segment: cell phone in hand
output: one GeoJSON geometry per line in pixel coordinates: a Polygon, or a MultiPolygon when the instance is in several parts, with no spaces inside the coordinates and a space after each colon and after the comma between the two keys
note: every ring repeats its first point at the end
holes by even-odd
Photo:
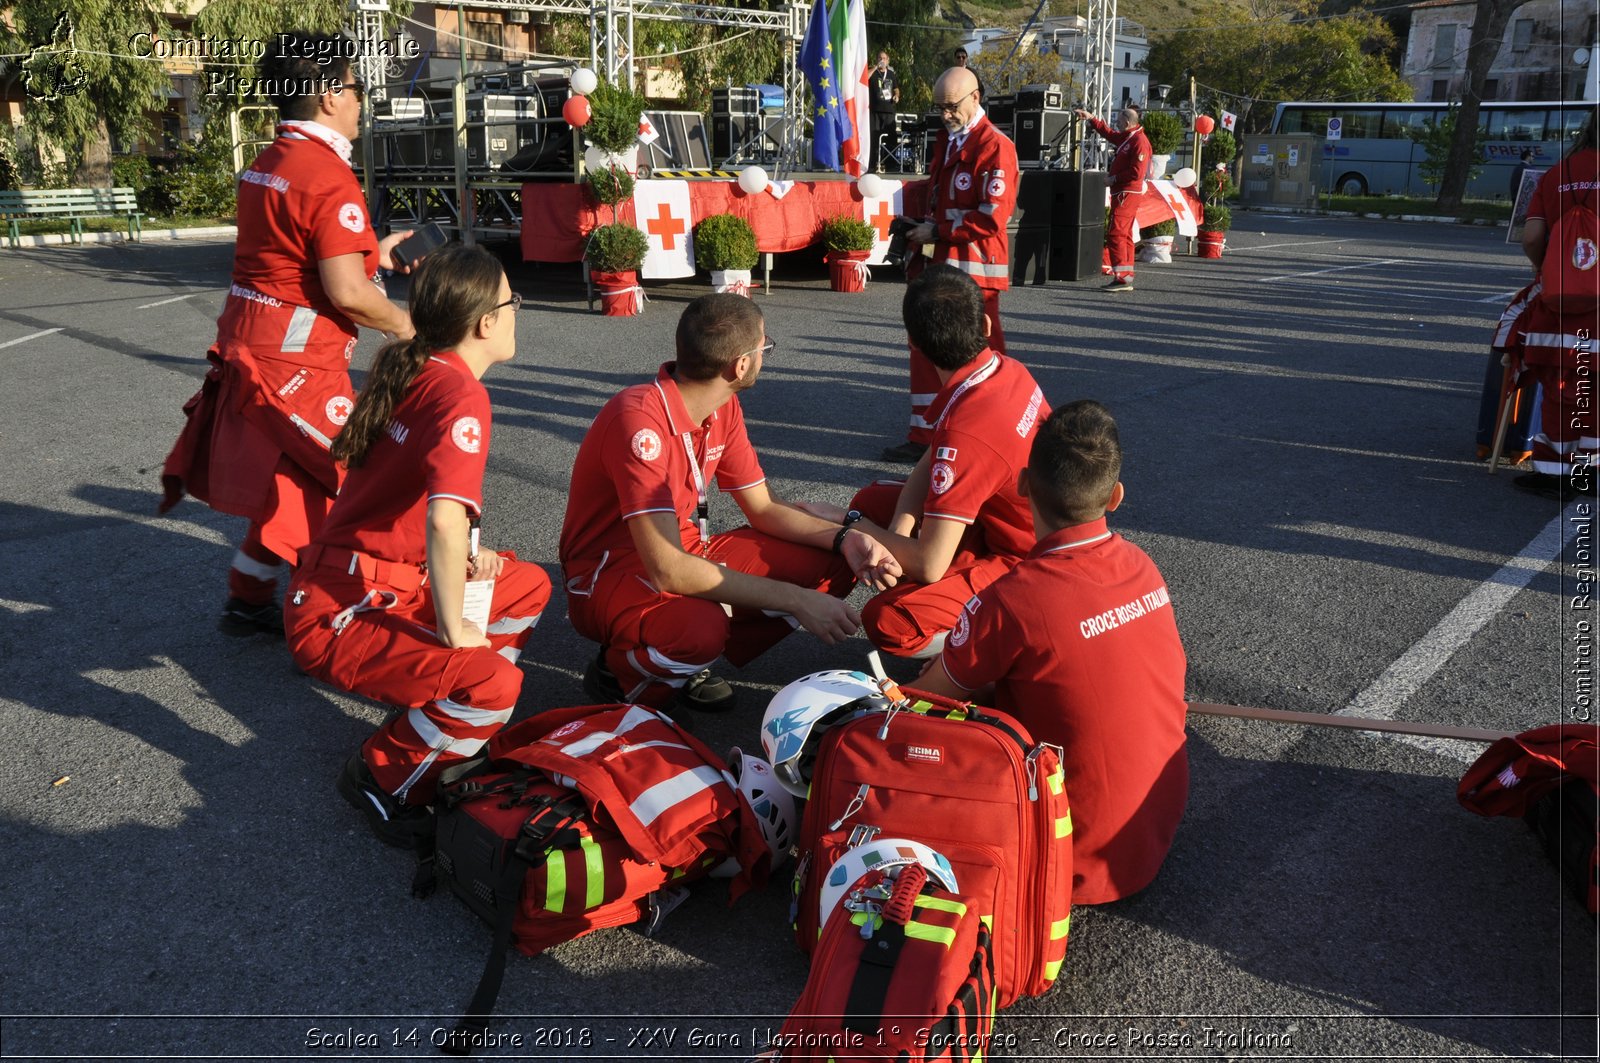
{"type": "Polygon", "coordinates": [[[448,238],[437,222],[431,222],[396,245],[392,250],[391,254],[397,266],[408,270],[413,269],[422,258],[448,242],[448,238]]]}

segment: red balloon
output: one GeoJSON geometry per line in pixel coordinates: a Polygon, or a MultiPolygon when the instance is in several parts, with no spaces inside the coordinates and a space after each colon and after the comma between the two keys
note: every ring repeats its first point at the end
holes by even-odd
{"type": "Polygon", "coordinates": [[[581,128],[589,122],[592,116],[591,106],[587,98],[575,95],[571,97],[563,104],[562,115],[565,121],[573,128],[581,128]]]}
{"type": "Polygon", "coordinates": [[[1211,116],[1202,114],[1197,116],[1194,121],[1194,130],[1201,135],[1209,135],[1215,128],[1215,120],[1211,116]]]}

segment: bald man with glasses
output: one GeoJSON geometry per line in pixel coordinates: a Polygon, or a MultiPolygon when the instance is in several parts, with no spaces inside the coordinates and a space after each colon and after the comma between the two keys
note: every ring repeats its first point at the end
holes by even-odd
{"type": "MultiPolygon", "coordinates": [[[[946,130],[932,151],[926,185],[928,215],[908,234],[912,244],[934,245],[932,258],[968,274],[982,291],[989,328],[989,348],[1004,354],[1005,341],[999,313],[999,293],[1009,288],[1010,271],[1007,226],[1015,207],[1019,177],[1016,147],[988,118],[981,104],[979,79],[969,67],[948,68],[934,84],[934,101],[946,130]]],[[[921,458],[933,436],[933,425],[924,416],[941,386],[936,368],[914,346],[910,352],[911,415],[907,442],[884,450],[883,460],[913,464],[921,458]]],[[[908,264],[908,278],[919,275],[923,261],[919,255],[908,264]]]]}

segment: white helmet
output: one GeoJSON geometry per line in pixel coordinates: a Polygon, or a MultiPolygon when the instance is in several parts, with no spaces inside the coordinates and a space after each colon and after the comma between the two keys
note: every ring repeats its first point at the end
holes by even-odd
{"type": "MultiPolygon", "coordinates": [[[[761,758],[745,754],[736,746],[727,755],[729,770],[736,788],[754,812],[766,843],[772,855],[771,868],[776,869],[782,866],[795,842],[798,820],[794,799],[776,780],[769,765],[761,758]]],[[[710,873],[712,877],[731,878],[739,872],[739,861],[730,857],[710,873]]]]}
{"type": "Polygon", "coordinates": [[[824,880],[818,908],[818,928],[823,927],[854,885],[870,872],[894,869],[893,874],[898,875],[898,868],[913,864],[921,864],[934,879],[949,892],[958,893],[956,873],[945,856],[921,842],[902,838],[880,838],[848,850],[835,861],[824,880]]]}
{"type": "Polygon", "coordinates": [[[764,715],[761,733],[762,747],[780,784],[793,795],[804,798],[808,791],[811,768],[823,730],[856,711],[888,709],[890,702],[880,694],[878,684],[863,672],[842,670],[829,670],[810,674],[787,685],[771,699],[764,715]]]}

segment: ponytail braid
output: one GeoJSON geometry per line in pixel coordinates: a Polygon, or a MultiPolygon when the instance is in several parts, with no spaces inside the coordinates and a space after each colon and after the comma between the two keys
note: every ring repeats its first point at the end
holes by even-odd
{"type": "Polygon", "coordinates": [[[332,455],[350,468],[358,468],[363,464],[371,448],[387,429],[395,409],[423,367],[431,352],[429,343],[419,335],[408,340],[391,342],[378,352],[368,379],[356,402],[348,421],[333,443],[332,455]]]}

